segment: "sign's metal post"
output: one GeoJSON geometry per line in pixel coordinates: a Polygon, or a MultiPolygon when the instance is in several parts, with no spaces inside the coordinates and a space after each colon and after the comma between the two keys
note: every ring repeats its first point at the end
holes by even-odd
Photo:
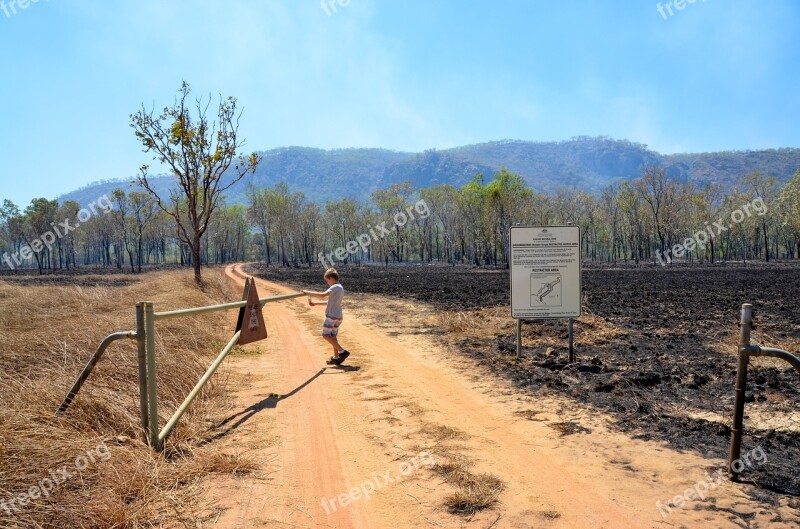
{"type": "Polygon", "coordinates": [[[522,352],[522,320],[517,318],[516,337],[516,356],[518,359],[521,358],[522,352]]]}
{"type": "Polygon", "coordinates": [[[569,359],[569,363],[575,363],[574,344],[574,333],[573,329],[574,319],[570,318],[568,321],[568,339],[569,359]]]}

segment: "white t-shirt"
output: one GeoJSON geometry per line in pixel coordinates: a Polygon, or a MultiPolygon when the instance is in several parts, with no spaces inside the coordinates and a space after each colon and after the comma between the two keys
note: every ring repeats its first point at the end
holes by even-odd
{"type": "Polygon", "coordinates": [[[337,283],[328,288],[325,292],[329,294],[326,309],[326,316],[338,319],[343,319],[342,302],[344,290],[341,284],[337,283]]]}

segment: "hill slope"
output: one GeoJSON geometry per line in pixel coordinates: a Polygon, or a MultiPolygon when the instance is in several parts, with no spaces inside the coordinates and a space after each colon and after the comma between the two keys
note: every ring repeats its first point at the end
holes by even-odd
{"type": "MultiPolygon", "coordinates": [[[[670,175],[683,181],[719,184],[728,189],[736,185],[741,176],[756,170],[772,175],[783,183],[800,167],[800,149],[789,148],[751,151],[663,155],[648,149],[645,145],[602,137],[579,137],[568,141],[556,142],[497,141],[442,150],[429,150],[422,153],[409,153],[380,149],[349,149],[327,150],[303,147],[287,147],[261,152],[264,157],[256,172],[234,186],[228,193],[228,203],[245,203],[248,184],[262,187],[285,181],[293,190],[303,191],[310,199],[322,202],[343,197],[366,198],[376,189],[407,180],[419,188],[445,183],[460,187],[476,173],[482,172],[487,180],[503,166],[523,177],[537,191],[550,192],[567,185],[595,193],[610,183],[639,178],[642,166],[655,165],[664,167],[670,175]]],[[[59,200],[75,200],[84,205],[116,187],[128,188],[128,181],[102,181],[62,196],[59,200]]],[[[171,177],[155,178],[155,186],[165,189],[171,184],[171,177]]]]}

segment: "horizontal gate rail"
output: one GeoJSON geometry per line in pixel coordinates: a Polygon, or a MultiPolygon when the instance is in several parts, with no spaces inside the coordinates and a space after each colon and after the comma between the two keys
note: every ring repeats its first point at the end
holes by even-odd
{"type": "MultiPolygon", "coordinates": [[[[246,300],[237,302],[201,307],[161,312],[156,312],[153,314],[156,320],[163,319],[186,316],[244,307],[246,304],[246,300]]],[[[268,302],[280,301],[299,297],[305,295],[302,293],[293,293],[290,294],[261,298],[259,300],[262,307],[268,302]]]]}

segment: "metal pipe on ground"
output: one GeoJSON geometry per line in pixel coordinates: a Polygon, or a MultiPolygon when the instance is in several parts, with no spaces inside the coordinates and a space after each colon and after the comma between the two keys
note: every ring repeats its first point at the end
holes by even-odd
{"type": "Polygon", "coordinates": [[[128,338],[136,338],[137,334],[135,331],[124,331],[110,334],[102,340],[97,349],[88,362],[56,412],[57,415],[65,412],[93,370],[98,361],[99,361],[110,344],[117,340],[128,338]]]}
{"type": "Polygon", "coordinates": [[[800,374],[800,358],[786,351],[778,349],[765,347],[760,347],[755,345],[751,345],[748,352],[749,356],[760,357],[770,357],[782,359],[790,363],[800,374]]]}

